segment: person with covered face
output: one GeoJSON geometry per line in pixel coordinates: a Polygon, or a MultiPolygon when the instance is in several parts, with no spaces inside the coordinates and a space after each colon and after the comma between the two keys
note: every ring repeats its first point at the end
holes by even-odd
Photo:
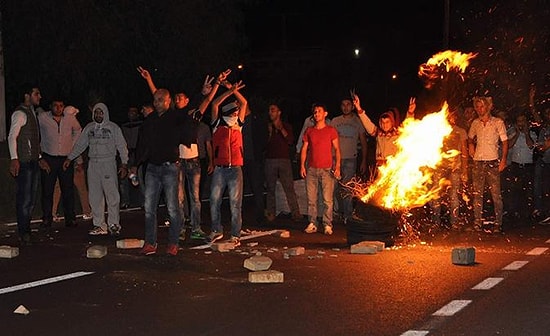
{"type": "Polygon", "coordinates": [[[212,102],[211,113],[212,138],[214,170],[211,182],[210,207],[211,217],[211,232],[208,238],[208,242],[214,242],[223,238],[223,229],[221,223],[221,209],[222,197],[226,188],[228,189],[231,217],[231,237],[229,241],[236,247],[240,245],[240,240],[242,221],[243,176],[242,167],[244,163],[242,129],[247,109],[248,102],[239,91],[245,86],[240,81],[234,84],[224,84],[228,90],[223,93],[212,102]],[[219,108],[221,104],[232,95],[236,97],[236,101],[227,104],[219,108]]]}
{"type": "MultiPolygon", "coordinates": [[[[396,155],[397,149],[396,141],[399,135],[400,118],[399,111],[395,108],[390,108],[379,116],[378,126],[374,124],[361,107],[360,100],[357,94],[353,94],[353,104],[364,127],[368,134],[376,138],[376,151],[375,158],[377,167],[382,166],[386,161],[388,156],[396,155]]],[[[415,97],[411,97],[409,101],[409,105],[406,118],[413,117],[416,107],[415,97]]]]}
{"type": "Polygon", "coordinates": [[[120,199],[118,184],[118,177],[125,178],[128,172],[128,151],[126,142],[119,126],[113,122],[109,120],[109,111],[105,103],[96,103],[92,110],[93,121],[85,126],[63,165],[64,170],[69,168],[72,162],[88,148],[88,165],[87,174],[89,190],[89,198],[93,220],[93,229],[89,231],[89,235],[110,235],[118,236],[121,230],[119,209],[120,199]],[[117,168],[117,152],[120,157],[121,165],[117,168]],[[107,203],[107,223],[105,223],[105,203],[107,203]]]}

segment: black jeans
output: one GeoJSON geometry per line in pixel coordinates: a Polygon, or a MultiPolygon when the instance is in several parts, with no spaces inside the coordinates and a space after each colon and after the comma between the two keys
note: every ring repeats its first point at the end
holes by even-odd
{"type": "Polygon", "coordinates": [[[74,222],[75,218],[75,212],[74,183],[74,170],[73,163],[65,170],[63,170],[63,164],[67,157],[65,156],[52,156],[44,153],[42,157],[48,164],[50,168],[50,174],[43,170],[41,170],[42,191],[42,210],[43,214],[42,218],[45,225],[50,225],[52,221],[53,194],[56,182],[59,179],[65,219],[65,224],[74,222]]]}

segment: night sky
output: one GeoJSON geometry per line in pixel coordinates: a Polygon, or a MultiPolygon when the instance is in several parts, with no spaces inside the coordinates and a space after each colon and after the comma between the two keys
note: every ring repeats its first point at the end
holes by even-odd
{"type": "MultiPolygon", "coordinates": [[[[299,0],[170,0],[160,1],[138,0],[100,1],[70,0],[20,0],[1,2],[8,114],[17,102],[14,96],[18,85],[26,81],[38,82],[45,96],[44,104],[53,96],[60,95],[83,110],[94,99],[101,99],[111,107],[113,120],[124,121],[127,107],[149,101],[150,97],[146,86],[135,69],[139,64],[151,69],[157,84],[171,89],[182,88],[193,96],[206,74],[212,75],[229,67],[234,70],[231,80],[242,79],[247,86],[244,90],[254,110],[265,114],[268,102],[279,101],[288,112],[292,122],[303,120],[313,102],[321,102],[327,105],[332,115],[339,113],[339,101],[354,87],[374,114],[391,105],[405,110],[409,96],[428,97],[418,102],[429,106],[431,100],[417,74],[419,65],[436,53],[445,49],[445,0],[423,0],[398,2],[299,0]],[[237,70],[237,64],[243,64],[243,70],[237,70]],[[359,56],[353,55],[357,47],[359,56]],[[396,81],[390,77],[397,73],[396,81]]],[[[548,42],[549,0],[493,0],[449,1],[449,49],[479,53],[457,91],[458,100],[466,100],[479,93],[494,95],[497,107],[520,108],[525,104],[526,91],[531,83],[536,83],[542,101],[548,96],[549,76],[548,42]]]]}

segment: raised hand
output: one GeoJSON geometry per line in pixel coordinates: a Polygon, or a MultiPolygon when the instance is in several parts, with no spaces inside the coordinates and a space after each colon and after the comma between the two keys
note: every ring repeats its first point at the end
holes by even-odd
{"type": "Polygon", "coordinates": [[[202,87],[201,94],[205,96],[209,94],[212,90],[212,84],[211,84],[214,79],[214,77],[210,77],[208,74],[205,79],[202,87]]]}
{"type": "Polygon", "coordinates": [[[408,110],[407,113],[408,114],[413,115],[416,109],[416,98],[414,97],[410,97],[408,110]]]}
{"type": "Polygon", "coordinates": [[[362,109],[360,104],[360,100],[358,95],[355,92],[355,90],[350,90],[350,92],[353,104],[356,110],[357,111],[361,111],[362,109]]]}
{"type": "Polygon", "coordinates": [[[225,81],[231,72],[231,69],[226,69],[225,71],[221,72],[218,76],[217,80],[220,82],[221,82],[225,81]]]}
{"type": "Polygon", "coordinates": [[[232,91],[237,91],[245,87],[245,84],[242,83],[242,80],[241,80],[237,82],[232,85],[231,88],[232,91]]]}
{"type": "Polygon", "coordinates": [[[147,80],[152,78],[148,70],[143,68],[144,67],[139,66],[138,65],[137,70],[143,78],[147,80]]]}

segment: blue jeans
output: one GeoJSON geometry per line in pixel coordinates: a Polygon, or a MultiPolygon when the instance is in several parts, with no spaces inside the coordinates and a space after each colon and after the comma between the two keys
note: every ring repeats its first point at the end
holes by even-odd
{"type": "Polygon", "coordinates": [[[243,187],[243,176],[241,166],[235,166],[226,168],[217,166],[215,169],[212,176],[210,202],[211,222],[211,230],[217,232],[224,232],[221,223],[221,209],[222,197],[227,186],[230,204],[231,220],[231,235],[234,237],[240,237],[240,233],[242,225],[242,209],[243,187]]]}
{"type": "MultiPolygon", "coordinates": [[[[353,211],[353,200],[349,191],[341,186],[340,184],[336,183],[335,186],[335,191],[336,199],[338,202],[338,209],[343,215],[345,219],[349,219],[352,215],[353,211]]],[[[341,179],[340,183],[344,184],[347,183],[355,176],[357,167],[357,158],[351,158],[349,159],[341,159],[341,179]]]]}
{"type": "Polygon", "coordinates": [[[306,192],[308,204],[308,218],[310,223],[314,223],[318,226],[317,222],[318,212],[317,205],[318,189],[320,184],[324,208],[322,216],[322,222],[323,226],[332,226],[333,210],[333,203],[334,185],[335,181],[330,171],[330,168],[310,168],[307,169],[306,182],[306,192]]]}
{"type": "Polygon", "coordinates": [[[167,162],[159,165],[148,163],[146,168],[145,181],[146,186],[145,191],[145,241],[152,245],[156,245],[157,235],[157,209],[160,197],[160,192],[164,190],[164,197],[166,204],[170,221],[168,242],[173,245],[178,243],[182,220],[182,215],[178,203],[178,183],[179,164],[167,162]]]}
{"type": "Polygon", "coordinates": [[[495,221],[495,225],[502,225],[503,209],[503,203],[501,193],[501,185],[499,169],[499,163],[496,159],[492,161],[474,161],[473,171],[472,171],[473,201],[475,225],[482,225],[483,200],[485,185],[486,181],[490,191],[494,205],[495,221]]]}
{"type": "Polygon", "coordinates": [[[31,232],[30,221],[31,223],[32,214],[35,204],[38,187],[40,170],[38,165],[38,161],[32,161],[28,162],[20,162],[20,168],[18,176],[16,178],[16,212],[18,229],[18,233],[20,237],[31,232]]]}
{"type": "MultiPolygon", "coordinates": [[[[183,202],[187,202],[187,198],[189,201],[188,207],[190,214],[191,225],[193,231],[199,230],[201,227],[201,210],[200,189],[201,169],[200,162],[198,158],[192,159],[180,159],[181,163],[182,177],[182,185],[187,184],[187,197],[184,197],[183,202]]],[[[181,211],[183,212],[183,207],[181,207],[181,211]]],[[[181,205],[181,198],[180,203],[181,205]]]]}

